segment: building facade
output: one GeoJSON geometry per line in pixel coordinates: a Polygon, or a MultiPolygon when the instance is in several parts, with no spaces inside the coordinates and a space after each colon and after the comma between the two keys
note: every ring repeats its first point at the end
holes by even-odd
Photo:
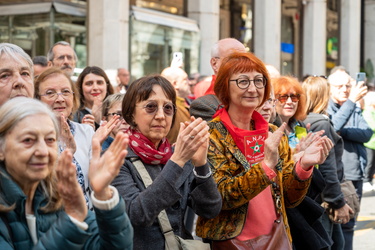
{"type": "Polygon", "coordinates": [[[372,66],[375,59],[374,31],[375,23],[375,0],[210,0],[91,0],[87,1],[73,0],[0,0],[0,42],[11,42],[19,45],[32,56],[46,55],[51,45],[60,40],[68,41],[74,46],[79,58],[77,66],[96,65],[108,70],[123,67],[129,68],[134,79],[150,73],[160,73],[163,68],[169,66],[174,52],[182,52],[184,56],[184,69],[189,73],[213,74],[209,64],[211,47],[217,40],[227,37],[234,37],[241,41],[249,51],[253,52],[266,63],[274,65],[284,74],[291,74],[301,78],[305,75],[326,75],[336,65],[344,65],[353,77],[357,71],[366,70],[369,77],[373,77],[372,66]]]}

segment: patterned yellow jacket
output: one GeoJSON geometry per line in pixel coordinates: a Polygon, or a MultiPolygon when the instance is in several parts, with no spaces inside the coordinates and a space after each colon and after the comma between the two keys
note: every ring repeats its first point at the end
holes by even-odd
{"type": "MultiPolygon", "coordinates": [[[[220,117],[216,117],[209,123],[210,129],[210,143],[208,153],[208,158],[213,174],[213,176],[223,200],[222,209],[219,215],[212,219],[198,218],[196,230],[197,235],[203,238],[213,240],[225,240],[233,238],[240,234],[244,225],[249,201],[272,183],[267,176],[260,163],[250,166],[250,165],[243,154],[235,144],[232,137],[220,120],[220,117]]],[[[282,171],[277,171],[277,176],[280,187],[282,205],[282,213],[286,230],[291,241],[290,231],[285,211],[285,207],[295,207],[302,201],[305,196],[311,181],[311,177],[306,180],[300,180],[295,172],[295,165],[292,159],[287,137],[284,135],[278,148],[282,164],[282,171]]],[[[275,131],[277,127],[269,123],[270,131],[275,131]]]]}

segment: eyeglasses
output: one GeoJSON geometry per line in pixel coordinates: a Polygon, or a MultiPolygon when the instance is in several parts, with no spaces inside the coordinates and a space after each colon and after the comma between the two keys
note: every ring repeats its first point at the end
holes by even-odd
{"type": "Polygon", "coordinates": [[[238,87],[238,88],[243,89],[247,89],[250,85],[251,81],[254,83],[255,87],[259,89],[264,88],[264,87],[266,84],[266,79],[263,77],[259,77],[257,78],[253,78],[255,79],[251,80],[248,78],[241,78],[230,80],[228,81],[235,81],[238,87]]]}
{"type": "Polygon", "coordinates": [[[290,95],[278,95],[277,100],[278,98],[279,102],[283,104],[284,103],[290,98],[291,98],[291,101],[295,103],[296,102],[298,102],[300,98],[300,94],[292,94],[290,95]]]}
{"type": "Polygon", "coordinates": [[[274,99],[271,98],[267,99],[265,103],[267,103],[273,107],[275,107],[277,99],[274,99]]]}
{"type": "MultiPolygon", "coordinates": [[[[148,114],[155,114],[159,108],[157,102],[150,102],[143,106],[143,107],[148,114]]],[[[175,112],[176,108],[173,103],[167,103],[163,105],[163,111],[166,116],[173,116],[175,112]]]]}
{"type": "Polygon", "coordinates": [[[41,96],[45,96],[49,99],[54,99],[58,97],[60,95],[62,95],[64,99],[67,97],[68,97],[73,94],[74,94],[74,92],[70,90],[66,89],[64,90],[63,90],[59,93],[55,92],[57,91],[51,90],[47,90],[45,94],[39,95],[41,96]]]}
{"type": "Polygon", "coordinates": [[[116,112],[112,113],[107,113],[106,117],[107,116],[115,116],[115,115],[119,116],[120,119],[124,119],[122,113],[116,112]]]}

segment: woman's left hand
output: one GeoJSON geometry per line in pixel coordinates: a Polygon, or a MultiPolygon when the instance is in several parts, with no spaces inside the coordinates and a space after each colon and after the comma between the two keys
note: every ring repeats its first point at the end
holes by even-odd
{"type": "Polygon", "coordinates": [[[76,177],[76,166],[72,163],[73,153],[69,150],[64,150],[59,157],[58,162],[56,169],[57,183],[57,187],[59,194],[63,200],[64,208],[65,212],[70,216],[76,219],[81,222],[83,222],[87,215],[87,207],[85,199],[83,193],[82,189],[79,184],[76,177]]]}
{"type": "Polygon", "coordinates": [[[127,149],[129,141],[128,135],[121,132],[116,135],[115,139],[110,146],[102,156],[100,156],[101,150],[100,142],[98,138],[93,138],[92,143],[92,158],[90,164],[89,172],[89,176],[90,184],[94,192],[95,197],[100,200],[107,200],[113,197],[109,186],[109,185],[116,176],[117,176],[124,161],[124,159],[127,154],[127,149]]]}
{"type": "Polygon", "coordinates": [[[332,142],[327,136],[323,136],[316,139],[305,149],[300,161],[301,166],[304,170],[308,170],[311,166],[318,164],[322,164],[326,159],[328,157],[329,153],[333,146],[332,142]]]}
{"type": "Polygon", "coordinates": [[[97,138],[99,141],[101,145],[106,139],[115,127],[120,125],[121,123],[121,122],[118,115],[114,115],[107,123],[107,121],[103,121],[99,128],[96,130],[94,135],[93,138],[97,138]]]}

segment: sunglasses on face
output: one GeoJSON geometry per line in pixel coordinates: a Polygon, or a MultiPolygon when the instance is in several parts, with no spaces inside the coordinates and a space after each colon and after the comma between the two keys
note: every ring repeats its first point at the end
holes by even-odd
{"type": "MultiPolygon", "coordinates": [[[[143,107],[148,114],[153,114],[153,115],[158,111],[159,107],[157,102],[150,102],[143,106],[143,107]]],[[[173,116],[175,112],[176,108],[173,103],[165,103],[162,108],[165,115],[168,116],[173,116]]]]}
{"type": "Polygon", "coordinates": [[[279,96],[275,99],[278,99],[279,102],[283,104],[290,98],[291,98],[291,101],[295,103],[296,102],[298,102],[300,98],[300,94],[292,94],[290,95],[277,95],[279,96]]]}

